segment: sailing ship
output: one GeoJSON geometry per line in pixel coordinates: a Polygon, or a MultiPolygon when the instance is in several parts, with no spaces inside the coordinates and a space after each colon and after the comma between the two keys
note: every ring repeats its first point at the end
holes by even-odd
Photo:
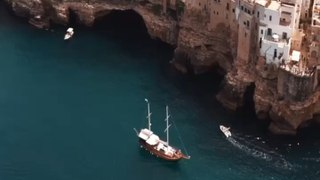
{"type": "Polygon", "coordinates": [[[139,133],[135,130],[139,138],[139,142],[142,148],[144,148],[152,154],[163,159],[170,161],[177,161],[183,159],[190,159],[190,156],[183,154],[181,150],[174,147],[169,144],[169,129],[171,125],[169,123],[169,117],[168,106],[166,106],[166,127],[165,131],[167,135],[167,140],[165,141],[161,140],[158,135],[155,134],[151,129],[151,118],[150,105],[147,99],[145,99],[146,103],[147,103],[148,113],[147,117],[148,121],[148,128],[141,129],[139,133]]]}

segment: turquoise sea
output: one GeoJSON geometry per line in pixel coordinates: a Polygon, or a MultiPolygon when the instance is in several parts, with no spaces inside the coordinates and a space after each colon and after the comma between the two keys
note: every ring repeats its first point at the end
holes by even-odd
{"type": "Polygon", "coordinates": [[[221,107],[214,97],[220,87],[221,78],[218,74],[212,73],[197,77],[189,75],[183,76],[173,70],[169,62],[172,58],[173,48],[149,38],[142,21],[131,13],[115,13],[104,19],[93,28],[75,27],[75,37],[69,42],[62,41],[66,28],[58,26],[48,31],[35,29],[26,22],[9,14],[1,4],[0,7],[0,180],[92,180],[125,179],[155,180],[172,179],[194,180],[261,179],[320,179],[320,139],[316,131],[293,138],[271,136],[255,117],[250,104],[239,113],[230,112],[221,107]],[[151,103],[153,130],[164,138],[165,116],[165,105],[169,105],[172,119],[175,125],[171,129],[171,143],[181,148],[185,146],[192,159],[173,163],[167,162],[154,157],[139,147],[137,138],[133,128],[141,128],[146,126],[146,105],[143,98],[148,98],[151,103]],[[227,140],[219,130],[219,124],[231,126],[234,137],[227,140]]]}

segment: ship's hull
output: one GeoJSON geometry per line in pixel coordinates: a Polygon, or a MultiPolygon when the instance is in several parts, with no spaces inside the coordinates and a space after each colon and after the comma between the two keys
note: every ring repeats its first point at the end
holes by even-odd
{"type": "Polygon", "coordinates": [[[156,146],[153,146],[146,143],[145,140],[141,139],[139,139],[139,141],[140,145],[152,154],[156,156],[157,157],[164,159],[168,161],[178,161],[182,159],[190,159],[180,151],[179,151],[172,156],[166,155],[163,151],[159,150],[156,149],[156,146]]]}

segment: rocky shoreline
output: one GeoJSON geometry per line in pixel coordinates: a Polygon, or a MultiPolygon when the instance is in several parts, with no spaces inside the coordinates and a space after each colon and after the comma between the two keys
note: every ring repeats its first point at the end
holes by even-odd
{"type": "Polygon", "coordinates": [[[195,74],[199,74],[210,71],[215,67],[223,69],[226,74],[223,83],[223,87],[217,97],[223,106],[232,110],[236,110],[243,106],[244,100],[244,95],[249,86],[255,85],[254,96],[255,109],[257,116],[261,119],[271,119],[269,130],[276,134],[284,134],[295,135],[298,129],[311,121],[315,120],[315,115],[320,115],[320,87],[306,95],[304,99],[287,98],[279,91],[279,87],[285,86],[294,91],[299,88],[306,81],[302,80],[297,83],[293,80],[295,77],[288,75],[275,68],[268,66],[259,60],[254,62],[247,60],[242,60],[237,58],[237,42],[238,34],[229,27],[222,23],[210,24],[210,17],[206,12],[186,7],[172,6],[164,7],[161,1],[151,0],[147,1],[121,0],[116,1],[110,0],[101,1],[95,0],[5,0],[10,8],[16,15],[28,18],[31,23],[40,28],[48,28],[52,23],[66,25],[70,22],[70,13],[76,14],[77,23],[92,27],[96,19],[106,16],[112,11],[116,11],[132,10],[141,16],[146,26],[150,36],[172,45],[176,48],[172,62],[178,70],[184,73],[191,72],[195,74]]]}

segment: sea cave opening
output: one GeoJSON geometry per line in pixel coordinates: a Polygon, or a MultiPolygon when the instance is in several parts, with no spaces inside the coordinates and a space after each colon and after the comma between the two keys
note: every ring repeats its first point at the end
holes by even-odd
{"type": "Polygon", "coordinates": [[[312,138],[319,139],[320,137],[320,130],[319,132],[320,126],[320,114],[317,115],[316,114],[314,118],[303,123],[298,127],[297,132],[298,137],[307,139],[312,138]]]}
{"type": "Polygon", "coordinates": [[[134,56],[138,56],[142,54],[146,56],[155,56],[159,53],[165,57],[160,61],[156,63],[162,66],[166,66],[173,57],[174,47],[168,44],[157,39],[152,39],[149,34],[147,28],[143,19],[138,13],[133,10],[123,10],[125,11],[117,10],[113,10],[110,12],[106,12],[105,15],[96,19],[93,27],[96,32],[101,34],[101,36],[106,37],[110,40],[120,42],[117,44],[121,44],[121,48],[127,52],[134,56]]]}
{"type": "Polygon", "coordinates": [[[105,33],[109,37],[121,42],[122,47],[134,54],[149,53],[145,47],[152,46],[159,50],[153,53],[156,57],[156,53],[166,54],[167,59],[163,59],[159,64],[164,76],[185,92],[191,95],[200,96],[206,99],[209,95],[213,98],[220,88],[220,84],[224,77],[224,73],[218,65],[212,67],[211,69],[204,73],[198,74],[189,73],[187,74],[183,74],[174,68],[172,64],[168,63],[172,60],[174,52],[174,47],[157,39],[152,39],[149,34],[143,19],[138,13],[132,10],[118,11],[120,10],[115,10],[95,20],[94,28],[98,32],[105,33]],[[137,51],[137,47],[139,47],[137,51]]]}
{"type": "MultiPolygon", "coordinates": [[[[219,65],[215,65],[206,71],[200,74],[194,74],[191,70],[189,74],[184,74],[178,71],[170,62],[174,56],[174,47],[157,39],[152,39],[149,34],[143,18],[136,12],[132,10],[126,10],[122,11],[118,10],[112,10],[114,11],[104,13],[105,15],[95,20],[93,28],[95,32],[101,34],[101,37],[106,37],[119,42],[124,50],[132,55],[137,56],[141,54],[153,56],[157,56],[165,54],[166,59],[162,59],[156,62],[166,79],[184,93],[197,99],[202,106],[210,112],[214,108],[221,105],[216,100],[216,95],[221,89],[221,82],[223,81],[225,73],[219,65]],[[157,49],[156,52],[149,49],[157,49]],[[147,48],[151,46],[156,48],[147,48]]],[[[70,14],[70,24],[78,24],[78,17],[71,9],[70,14]]]]}
{"type": "Polygon", "coordinates": [[[260,120],[258,118],[255,109],[254,95],[256,86],[255,87],[255,83],[251,83],[246,89],[244,94],[243,101],[243,106],[238,109],[237,110],[235,114],[238,118],[237,119],[234,123],[235,124],[243,129],[245,129],[250,132],[254,134],[263,134],[267,132],[268,132],[268,127],[270,123],[270,121],[269,117],[264,118],[266,119],[260,120]]]}
{"type": "Polygon", "coordinates": [[[254,83],[251,83],[246,89],[246,90],[244,94],[243,103],[243,107],[242,107],[238,110],[241,115],[244,116],[249,117],[245,119],[252,119],[256,117],[255,112],[254,94],[255,88],[256,88],[254,83]]]}

